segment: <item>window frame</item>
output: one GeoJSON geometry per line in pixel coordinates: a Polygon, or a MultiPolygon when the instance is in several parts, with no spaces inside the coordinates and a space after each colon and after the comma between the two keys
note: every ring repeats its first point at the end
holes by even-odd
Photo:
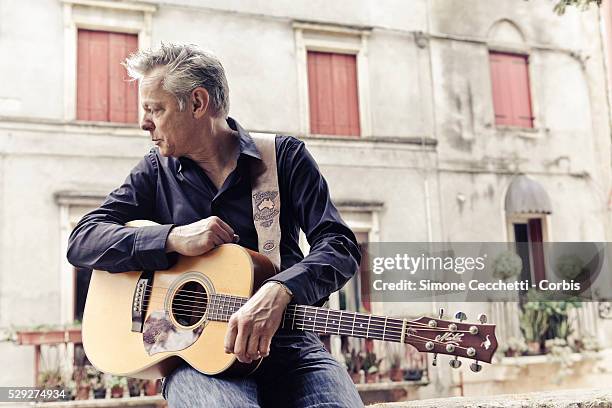
{"type": "Polygon", "coordinates": [[[294,22],[293,26],[296,46],[296,64],[298,81],[300,136],[314,136],[326,138],[351,139],[372,137],[369,89],[368,50],[368,38],[370,34],[370,29],[359,29],[310,23],[294,22]],[[360,134],[355,136],[343,136],[311,134],[310,118],[307,51],[313,51],[342,54],[356,55],[358,105],[360,134]]]}
{"type": "MultiPolygon", "coordinates": [[[[101,0],[61,0],[63,4],[64,26],[64,121],[77,121],[77,68],[78,30],[82,29],[131,34],[136,34],[138,38],[138,49],[145,49],[151,46],[152,15],[158,8],[149,4],[126,2],[116,2],[101,0]]],[[[92,121],[79,121],[104,126],[134,127],[138,124],[92,121]]],[[[142,117],[142,108],[139,103],[138,110],[138,118],[142,117]]]]}
{"type": "Polygon", "coordinates": [[[106,193],[98,192],[73,192],[67,191],[56,194],[55,200],[59,207],[60,244],[59,247],[61,263],[60,268],[60,318],[62,324],[71,324],[74,320],[74,315],[76,299],[76,281],[75,276],[76,270],[68,261],[66,257],[68,246],[68,239],[71,232],[79,221],[86,213],[99,207],[106,196],[106,193]]]}

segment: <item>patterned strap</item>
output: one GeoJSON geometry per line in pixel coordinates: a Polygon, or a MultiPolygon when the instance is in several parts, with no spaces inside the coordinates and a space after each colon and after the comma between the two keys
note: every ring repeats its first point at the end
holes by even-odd
{"type": "Polygon", "coordinates": [[[252,172],[252,201],[254,222],[258,237],[258,251],[268,257],[278,271],[280,271],[280,247],[281,231],[279,218],[280,212],[280,199],[276,160],[275,135],[251,133],[252,138],[261,156],[262,161],[253,161],[252,172]]]}

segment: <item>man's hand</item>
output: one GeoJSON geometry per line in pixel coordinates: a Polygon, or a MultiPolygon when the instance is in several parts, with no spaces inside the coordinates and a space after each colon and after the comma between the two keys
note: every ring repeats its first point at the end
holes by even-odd
{"type": "Polygon", "coordinates": [[[268,282],[259,289],[251,299],[236,312],[230,318],[225,341],[225,353],[234,353],[240,362],[249,363],[260,357],[265,357],[269,355],[271,339],[280,325],[283,313],[287,304],[291,301],[291,297],[281,285],[273,282],[268,282]]]}
{"type": "Polygon", "coordinates": [[[182,255],[189,256],[197,256],[206,253],[215,247],[225,243],[236,242],[237,237],[232,228],[218,217],[214,216],[183,226],[174,227],[168,236],[166,243],[166,252],[177,252],[182,255]]]}

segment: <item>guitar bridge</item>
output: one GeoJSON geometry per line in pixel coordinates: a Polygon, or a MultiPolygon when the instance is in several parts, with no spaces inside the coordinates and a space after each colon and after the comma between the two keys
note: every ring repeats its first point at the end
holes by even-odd
{"type": "Polygon", "coordinates": [[[143,329],[145,315],[148,307],[150,295],[152,291],[154,273],[151,271],[143,271],[136,285],[134,292],[132,304],[132,326],[131,331],[142,333],[143,329]]]}

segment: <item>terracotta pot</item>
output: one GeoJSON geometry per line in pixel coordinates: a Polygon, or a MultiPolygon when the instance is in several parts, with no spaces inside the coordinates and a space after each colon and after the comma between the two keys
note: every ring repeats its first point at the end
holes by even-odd
{"type": "Polygon", "coordinates": [[[535,341],[531,342],[527,342],[528,355],[529,354],[534,355],[541,354],[541,346],[539,341],[535,341]]]}
{"type": "Polygon", "coordinates": [[[74,329],[42,331],[21,331],[17,332],[17,343],[21,345],[35,345],[48,344],[71,343],[82,343],[81,328],[72,328],[74,329]]]}
{"type": "Polygon", "coordinates": [[[366,382],[369,383],[375,383],[379,381],[379,374],[377,373],[366,373],[366,382]]]}
{"type": "Polygon", "coordinates": [[[403,381],[404,374],[402,369],[398,368],[391,368],[389,372],[389,376],[392,382],[393,381],[403,381]]]}
{"type": "Polygon", "coordinates": [[[84,386],[82,386],[78,387],[75,400],[85,400],[89,399],[89,396],[91,387],[88,385],[84,386]]]}
{"type": "Polygon", "coordinates": [[[158,394],[158,384],[159,380],[148,380],[145,386],[145,395],[149,396],[153,396],[158,394]]]}
{"type": "Polygon", "coordinates": [[[124,388],[121,386],[115,386],[111,388],[111,397],[114,398],[122,398],[124,394],[124,388]]]}

